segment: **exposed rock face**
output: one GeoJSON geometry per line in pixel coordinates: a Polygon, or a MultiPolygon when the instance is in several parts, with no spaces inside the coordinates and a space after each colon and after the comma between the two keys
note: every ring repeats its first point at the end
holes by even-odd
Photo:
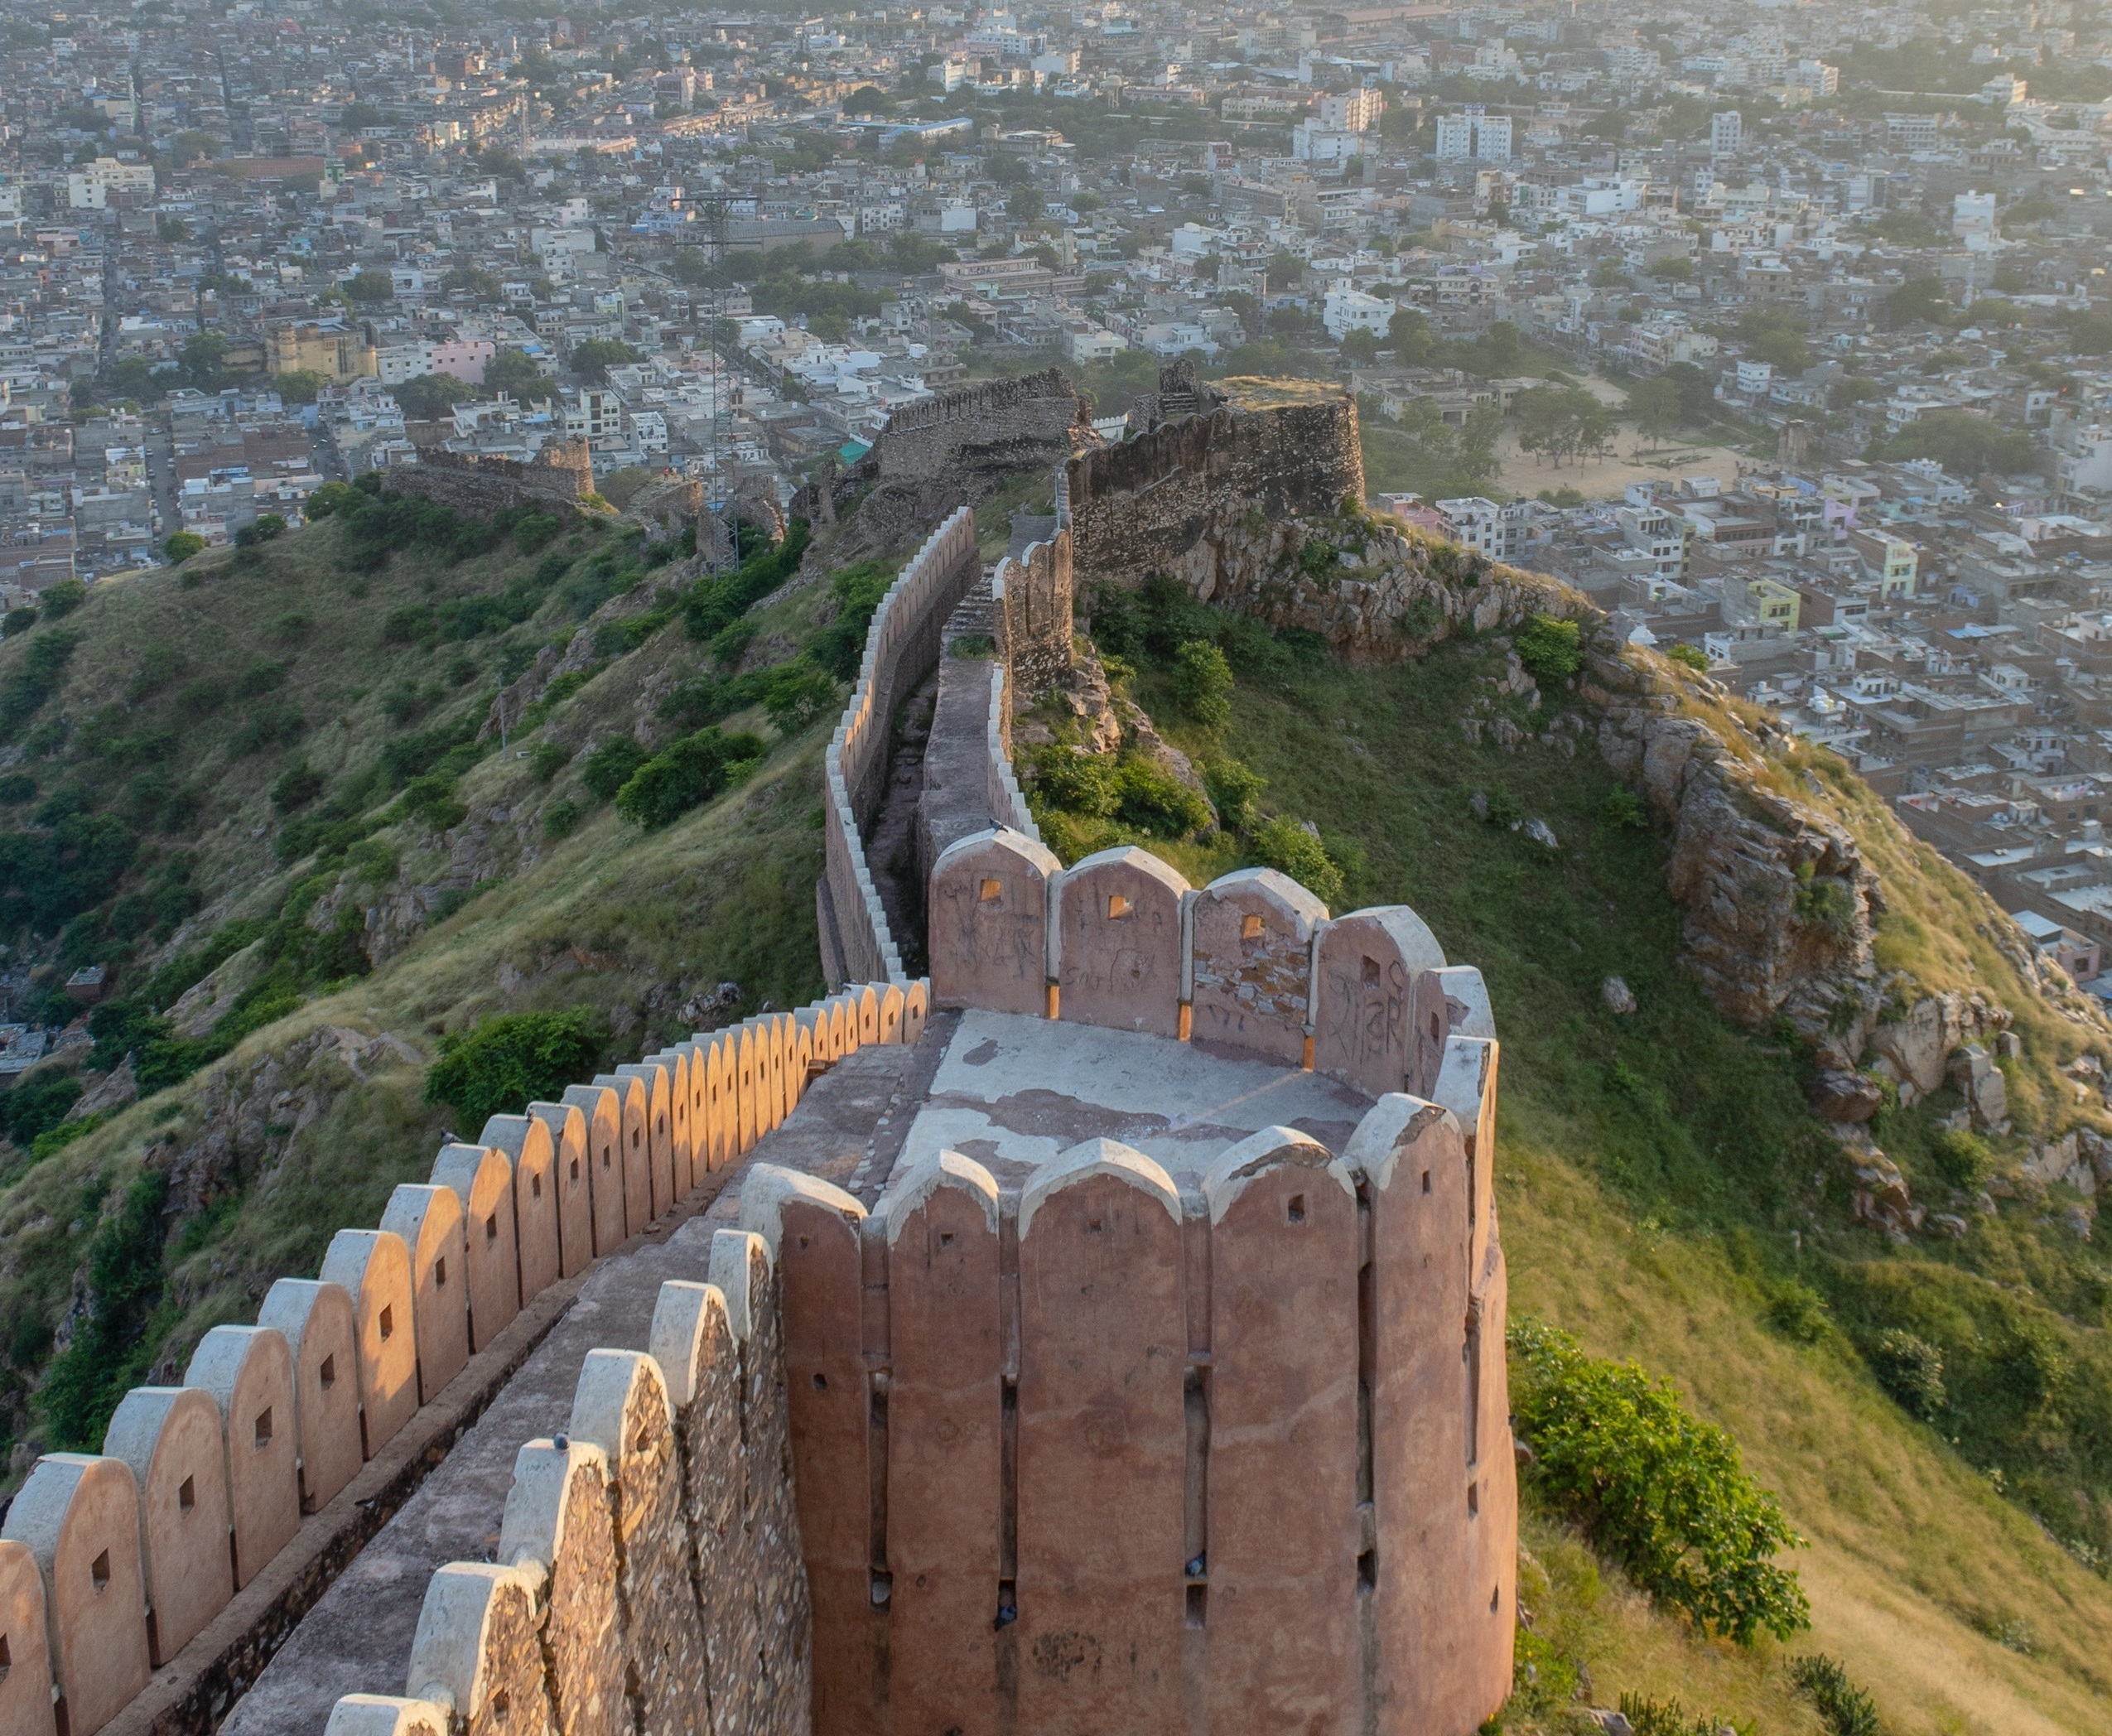
{"type": "Polygon", "coordinates": [[[1985,1133],[2003,1134],[2009,1131],[2006,1096],[2006,1079],[1986,1049],[1973,1043],[1950,1058],[1949,1073],[1965,1097],[1976,1129],[1985,1133]]]}
{"type": "Polygon", "coordinates": [[[139,1094],[132,1055],[127,1054],[116,1068],[94,1082],[68,1112],[65,1120],[76,1120],[120,1109],[136,1101],[139,1094]]]}
{"type": "Polygon", "coordinates": [[[1845,1069],[1829,1068],[1818,1073],[1811,1092],[1814,1108],[1825,1119],[1844,1123],[1860,1123],[1870,1121],[1882,1104],[1883,1096],[1878,1083],[1866,1074],[1845,1069]]]}
{"type": "Polygon", "coordinates": [[[1751,1026],[1784,1015],[1839,1068],[1851,1068],[1874,1003],[1872,924],[1884,906],[1877,876],[1863,861],[1854,838],[1844,828],[1768,788],[1708,724],[1637,706],[1614,706],[1601,725],[1599,748],[1610,765],[1639,785],[1653,808],[1675,827],[1668,879],[1672,895],[1684,908],[1686,957],[1726,1014],[1751,1026]]]}
{"type": "Polygon", "coordinates": [[[1942,1086],[1951,1055],[1960,1048],[1989,1038],[2008,1025],[2011,1015],[1979,991],[1968,995],[1946,993],[1923,996],[1898,1018],[1878,1024],[1870,1030],[1871,1072],[1897,1083],[1902,1103],[1908,1106],[1942,1086]]]}
{"type": "Polygon", "coordinates": [[[325,1113],[341,1091],[380,1068],[401,1064],[423,1066],[423,1057],[402,1038],[388,1031],[372,1035],[340,1025],[321,1025],[293,1039],[283,1049],[220,1064],[206,1074],[196,1095],[200,1121],[187,1141],[155,1161],[167,1172],[171,1184],[166,1211],[177,1219],[202,1211],[227,1187],[273,1170],[297,1138],[325,1113]]]}
{"type": "MultiPolygon", "coordinates": [[[[1392,662],[1420,653],[1466,624],[1482,634],[1517,625],[1533,612],[1594,621],[1600,618],[1588,600],[1550,580],[1482,562],[1449,545],[1435,544],[1381,522],[1267,518],[1244,510],[1205,519],[1186,550],[1165,565],[1198,599],[1251,615],[1277,628],[1319,632],[1350,662],[1392,662]]],[[[1100,576],[1078,557],[1078,583],[1100,576]]]]}

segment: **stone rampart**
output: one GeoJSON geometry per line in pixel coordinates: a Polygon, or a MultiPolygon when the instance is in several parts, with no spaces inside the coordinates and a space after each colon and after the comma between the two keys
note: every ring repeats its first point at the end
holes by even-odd
{"type": "Polygon", "coordinates": [[[868,470],[884,482],[923,482],[965,470],[1003,473],[1038,468],[1067,456],[1077,444],[1094,439],[1082,403],[1063,371],[1054,368],[1014,379],[993,381],[944,391],[925,401],[905,406],[894,412],[857,474],[868,470]]]}
{"type": "Polygon", "coordinates": [[[1046,690],[1070,667],[1073,658],[1073,533],[1063,520],[1059,502],[1058,528],[1050,541],[1031,543],[1017,560],[1008,556],[1000,562],[993,579],[997,648],[1020,697],[1028,699],[1046,690]]]}
{"type": "Polygon", "coordinates": [[[774,1250],[781,1273],[794,1484],[812,1601],[815,1736],[933,1730],[1087,1730],[1116,1736],[1189,1729],[1319,1731],[1332,1736],[1471,1736],[1509,1693],[1516,1613],[1516,1489],[1502,1337],[1506,1275],[1492,1219],[1476,1218],[1491,1145],[1493,1043],[1466,1039],[1435,1100],[1381,1096],[1338,1150],[1281,1126],[1244,1138],[1181,1180],[1143,1151],[1107,1138],[1074,1145],[1003,1182],[978,1160],[943,1148],[904,1162],[872,1208],[827,1183],[759,1165],[743,1188],[741,1222],[774,1250]]]}
{"type": "Polygon", "coordinates": [[[899,954],[866,863],[862,840],[884,787],[895,709],[939,658],[944,623],[981,573],[972,509],[962,508],[933,533],[882,600],[870,628],[859,678],[826,755],[825,873],[817,896],[832,969],[853,980],[907,981],[899,954]]]}
{"type": "MultiPolygon", "coordinates": [[[[926,1021],[927,983],[856,984],[795,1014],[767,1015],[673,1045],[589,1087],[588,1107],[542,1103],[490,1121],[478,1141],[443,1145],[427,1184],[398,1187],[378,1229],[340,1231],[316,1280],[281,1278],[263,1300],[257,1326],[220,1325],[203,1338],[179,1388],[137,1388],[118,1406],[100,1454],[50,1454],[39,1460],[0,1526],[0,1620],[36,1604],[47,1644],[10,1643],[0,1705],[56,1710],[69,1736],[88,1736],[109,1724],[160,1736],[201,1736],[218,1724],[225,1652],[242,1652],[253,1675],[335,1574],[321,1571],[259,1603],[245,1632],[215,1639],[214,1623],[308,1526],[346,1533],[349,1547],[306,1539],[341,1569],[373,1527],[347,1487],[541,1291],[612,1253],[734,1163],[789,1113],[810,1080],[863,1045],[915,1042],[926,1021]],[[196,1690],[161,1693],[149,1718],[127,1710],[156,1667],[194,1679],[196,1690]]],[[[412,1689],[454,1684],[458,1720],[497,1693],[530,1705],[546,1690],[538,1636],[552,1607],[524,1554],[508,1561],[525,1590],[451,1580],[429,1603],[437,1651],[419,1650],[412,1689]],[[505,1608],[504,1656],[490,1651],[490,1609],[505,1608]]],[[[682,1463],[694,1473],[706,1445],[759,1513],[788,1510],[789,1496],[771,1490],[782,1450],[746,1467],[740,1455],[783,1422],[721,1405],[682,1463]]],[[[759,1266],[709,1354],[741,1368],[754,1404],[782,1406],[781,1381],[750,1366],[750,1322],[774,1319],[774,1280],[759,1266]]],[[[755,1521],[740,1559],[697,1540],[697,1560],[746,1584],[798,1578],[796,1533],[755,1521]]],[[[769,1715],[739,1729],[803,1730],[804,1625],[778,1618],[769,1715]]],[[[625,1498],[667,1504],[659,1483],[680,1468],[672,1440],[627,1498],[623,1481],[636,1455],[598,1415],[574,1433],[602,1447],[615,1500],[597,1510],[620,1520],[625,1498]]],[[[713,1374],[655,1375],[678,1411],[713,1374]]],[[[367,1728],[358,1705],[343,1714],[347,1730],[367,1728]]],[[[660,1623],[670,1632],[687,1621],[678,1605],[660,1623]]],[[[659,1629],[635,1641],[666,1650],[659,1629]]]]}
{"type": "Polygon", "coordinates": [[[1362,500],[1364,482],[1356,405],[1346,398],[1249,410],[1227,403],[1118,445],[1083,452],[1067,463],[1068,507],[1075,567],[1087,581],[1136,585],[1153,571],[1171,571],[1211,523],[1252,514],[1263,524],[1294,515],[1325,516],[1338,513],[1345,499],[1362,500]]]}
{"type": "Polygon", "coordinates": [[[531,506],[564,514],[574,511],[595,489],[591,454],[585,441],[549,445],[531,462],[461,455],[439,449],[422,452],[417,465],[389,467],[379,473],[384,492],[425,499],[470,514],[484,515],[504,508],[531,506]]]}

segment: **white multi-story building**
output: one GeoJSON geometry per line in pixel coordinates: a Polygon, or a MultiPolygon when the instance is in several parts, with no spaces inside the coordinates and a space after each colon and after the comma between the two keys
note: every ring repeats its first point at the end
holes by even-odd
{"type": "Polygon", "coordinates": [[[1997,197],[1993,192],[1969,191],[1954,195],[1951,226],[1954,235],[1965,242],[1969,248],[1985,248],[1995,239],[1997,197]]]}
{"type": "Polygon", "coordinates": [[[1735,110],[1719,112],[1710,118],[1710,147],[1712,157],[1727,157],[1735,155],[1742,147],[1742,113],[1735,110]]]}
{"type": "Polygon", "coordinates": [[[1379,124],[1386,108],[1384,92],[1375,89],[1361,89],[1350,92],[1325,94],[1318,99],[1313,116],[1324,129],[1362,134],[1379,124]]]}
{"type": "Polygon", "coordinates": [[[98,157],[88,165],[71,170],[67,176],[69,207],[74,210],[107,210],[111,195],[133,195],[145,201],[152,201],[156,191],[155,172],[149,164],[123,162],[114,157],[98,157]]]}
{"type": "Polygon", "coordinates": [[[1353,288],[1328,291],[1324,301],[1323,322],[1330,335],[1338,342],[1353,330],[1365,330],[1381,338],[1387,335],[1396,310],[1396,303],[1390,298],[1375,297],[1353,288]]]}
{"type": "Polygon", "coordinates": [[[1677,582],[1684,578],[1685,539],[1683,521],[1653,502],[1627,504],[1615,510],[1615,520],[1626,547],[1639,557],[1629,570],[1645,570],[1654,581],[1677,582]]]}
{"type": "Polygon", "coordinates": [[[1523,545],[1529,502],[1501,506],[1483,497],[1462,497],[1437,501],[1433,505],[1453,540],[1493,560],[1512,559],[1523,545]]]}
{"type": "Polygon", "coordinates": [[[1441,116],[1437,119],[1435,155],[1439,161],[1509,162],[1512,153],[1512,121],[1508,116],[1489,116],[1478,105],[1469,105],[1457,115],[1441,116]]]}

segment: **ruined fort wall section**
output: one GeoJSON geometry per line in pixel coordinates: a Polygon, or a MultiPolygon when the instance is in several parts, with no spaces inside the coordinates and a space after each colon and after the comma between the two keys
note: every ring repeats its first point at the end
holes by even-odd
{"type": "Polygon", "coordinates": [[[962,468],[996,472],[1029,469],[1066,453],[1077,443],[1094,438],[1073,385],[1061,370],[1053,368],[1032,374],[949,390],[894,412],[869,461],[882,481],[925,482],[962,468]]]}
{"type": "Polygon", "coordinates": [[[1211,523],[1253,514],[1261,523],[1294,515],[1324,516],[1338,513],[1345,499],[1362,500],[1364,480],[1356,405],[1346,398],[1252,410],[1225,404],[1116,445],[1082,452],[1068,463],[1067,489],[1073,560],[1081,582],[1140,583],[1153,571],[1174,572],[1211,523]]]}
{"type": "Polygon", "coordinates": [[[595,489],[591,453],[585,440],[550,445],[532,462],[460,455],[438,449],[422,453],[418,464],[390,467],[379,474],[384,492],[426,499],[468,514],[484,515],[501,509],[528,506],[567,513],[576,510],[595,489]]]}
{"type": "MultiPolygon", "coordinates": [[[[673,1092],[685,1092],[687,1161],[643,1168],[624,1162],[624,1121],[591,1122],[572,1104],[529,1104],[527,1116],[493,1117],[480,1143],[442,1145],[427,1185],[399,1187],[383,1229],[346,1228],[333,1239],[319,1280],[280,1279],[263,1302],[258,1326],[221,1325],[205,1338],[179,1388],[137,1388],[118,1405],[100,1454],[45,1454],[0,1523],[0,1622],[33,1609],[44,1645],[11,1639],[0,1708],[56,1709],[70,1736],[88,1736],[118,1719],[158,1731],[213,1728],[211,1685],[232,1647],[260,1665],[334,1574],[316,1574],[295,1608],[268,1584],[240,1633],[216,1638],[215,1623],[296,1538],[344,1563],[355,1555],[390,1443],[429,1405],[470,1351],[485,1351],[541,1294],[625,1246],[634,1191],[639,1225],[731,1167],[796,1105],[811,1078],[866,1044],[914,1044],[927,1022],[928,983],[855,983],[793,1015],[769,1014],[677,1043],[604,1079],[633,1087],[671,1132],[673,1092]],[[196,1684],[142,1724],[128,1706],[165,1665],[196,1684]],[[567,1209],[551,1196],[554,1164],[588,1196],[567,1209]]],[[[606,1697],[596,1672],[646,1685],[656,1727],[804,1736],[807,1594],[788,1488],[775,1275],[714,1261],[714,1279],[738,1306],[668,1301],[694,1329],[697,1348],[677,1378],[657,1366],[630,1372],[620,1404],[587,1395],[571,1434],[600,1450],[592,1466],[555,1447],[563,1475],[523,1454],[524,1498],[558,1503],[526,1527],[543,1549],[436,1575],[407,1681],[411,1701],[452,1699],[456,1719],[436,1728],[480,1729],[492,1705],[575,1707],[606,1697]],[[603,1596],[570,1565],[629,1559],[613,1541],[628,1512],[670,1536],[655,1602],[603,1596]],[[711,1478],[743,1491],[739,1536],[731,1537],[697,1489],[711,1478]],[[616,1606],[641,1612],[614,1667],[591,1611],[616,1606]],[[757,1644],[712,1651],[736,1606],[749,1607],[757,1644]],[[702,1711],[713,1697],[744,1709],[736,1722],[707,1723],[702,1711]],[[665,1433],[631,1414],[655,1402],[673,1409],[665,1433]],[[677,1507],[704,1529],[678,1536],[677,1507]]],[[[341,1706],[332,1729],[366,1730],[373,1695],[341,1706]]]]}
{"type": "Polygon", "coordinates": [[[826,755],[825,861],[822,905],[825,939],[833,939],[832,968],[841,980],[908,981],[866,858],[862,837],[877,806],[885,782],[895,708],[938,660],[944,622],[981,574],[972,509],[962,507],[932,533],[884,597],[872,621],[857,682],[826,755]]]}

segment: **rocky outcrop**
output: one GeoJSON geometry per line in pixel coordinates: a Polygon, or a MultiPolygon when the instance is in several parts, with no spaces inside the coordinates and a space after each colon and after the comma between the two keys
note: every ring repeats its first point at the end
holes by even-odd
{"type": "Polygon", "coordinates": [[[379,1070],[400,1064],[422,1068],[425,1058],[403,1038],[391,1032],[369,1034],[344,1025],[322,1025],[295,1037],[282,1046],[220,1063],[202,1078],[195,1094],[198,1121],[173,1147],[161,1147],[152,1161],[170,1177],[166,1213],[175,1221],[200,1213],[229,1189],[272,1174],[301,1134],[322,1117],[343,1091],[379,1070]]]}
{"type": "MultiPolygon", "coordinates": [[[[1314,631],[1352,663],[1393,662],[1419,654],[1465,626],[1483,634],[1516,626],[1536,612],[1597,623],[1602,618],[1585,598],[1551,579],[1482,560],[1453,546],[1416,537],[1393,521],[1347,517],[1338,519],[1275,518],[1244,512],[1208,520],[1184,552],[1167,567],[1198,599],[1259,618],[1275,628],[1314,631]]],[[[1081,563],[1078,583],[1089,576],[1081,563]]]]}
{"type": "Polygon", "coordinates": [[[1942,1087],[1953,1055],[1967,1046],[1990,1039],[2009,1025],[2011,1014],[1980,991],[1967,994],[1944,993],[1922,996],[1897,1016],[1874,1023],[1868,1034],[1869,1072],[1897,1085],[1901,1102],[1907,1107],[1942,1087]]]}
{"type": "Polygon", "coordinates": [[[1834,1067],[1852,1069],[1876,1007],[1872,925],[1884,907],[1878,881],[1847,830],[1766,785],[1758,770],[1705,722],[1642,705],[1614,705],[1606,711],[1598,744],[1608,763],[1637,786],[1674,832],[1667,882],[1683,910],[1685,956],[1723,1011],[1751,1026],[1786,1015],[1834,1067]]]}

